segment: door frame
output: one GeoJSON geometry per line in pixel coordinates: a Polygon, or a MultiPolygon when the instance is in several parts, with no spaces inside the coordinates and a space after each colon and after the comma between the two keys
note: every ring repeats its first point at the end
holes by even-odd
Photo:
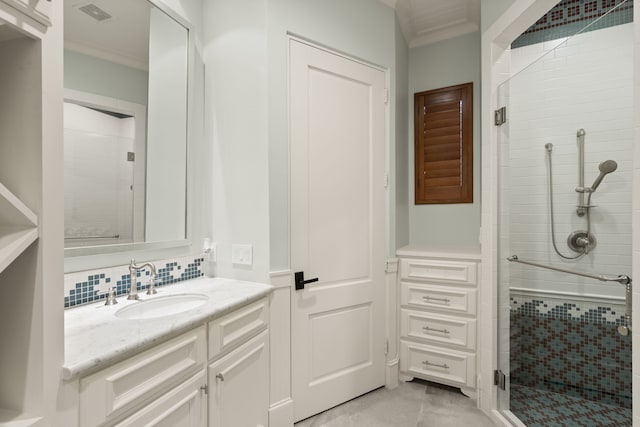
{"type": "MultiPolygon", "coordinates": [[[[394,170],[390,164],[391,141],[390,110],[391,90],[389,69],[355,56],[300,36],[288,33],[286,38],[287,48],[287,71],[290,72],[291,60],[289,47],[291,42],[295,41],[340,57],[375,69],[383,73],[387,92],[384,110],[385,130],[383,139],[384,147],[384,175],[385,193],[384,197],[385,207],[383,215],[384,229],[384,240],[386,259],[385,273],[384,288],[385,299],[382,309],[385,317],[384,321],[385,327],[384,333],[387,346],[385,369],[385,387],[394,388],[398,386],[399,362],[398,342],[399,334],[398,328],[397,287],[397,261],[394,250],[390,255],[389,249],[390,241],[390,226],[389,222],[391,205],[391,187],[390,170],[394,170]]],[[[288,188],[287,199],[289,247],[288,262],[291,269],[291,246],[292,241],[291,222],[291,148],[290,121],[291,114],[290,103],[290,75],[287,75],[287,102],[288,148],[289,157],[288,166],[288,188]]],[[[290,357],[293,344],[290,323],[288,332],[289,340],[288,356],[290,357]]],[[[289,358],[290,397],[292,394],[292,362],[289,358]]],[[[289,279],[288,289],[294,286],[293,279],[293,270],[287,272],[289,279]]],[[[295,302],[290,298],[289,303],[289,317],[291,315],[295,302]]],[[[271,274],[273,278],[282,278],[283,271],[271,274]]],[[[278,350],[272,348],[272,358],[278,350]]],[[[292,405],[296,403],[291,400],[292,405]]]]}

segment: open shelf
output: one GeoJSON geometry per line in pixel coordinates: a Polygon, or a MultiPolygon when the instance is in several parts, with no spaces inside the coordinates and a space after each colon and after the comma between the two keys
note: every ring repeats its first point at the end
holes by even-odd
{"type": "Polygon", "coordinates": [[[4,427],[36,427],[44,425],[42,422],[42,418],[33,415],[5,409],[0,408],[0,424],[4,427]]]}
{"type": "Polygon", "coordinates": [[[29,228],[25,229],[4,227],[0,227],[0,274],[8,266],[25,250],[38,238],[38,232],[37,227],[29,228]]]}
{"type": "Polygon", "coordinates": [[[4,186],[0,182],[0,274],[9,265],[38,238],[37,217],[27,206],[4,186]]]}
{"type": "Polygon", "coordinates": [[[38,226],[37,215],[32,211],[17,197],[0,182],[0,227],[11,226],[36,227],[38,226]]]}

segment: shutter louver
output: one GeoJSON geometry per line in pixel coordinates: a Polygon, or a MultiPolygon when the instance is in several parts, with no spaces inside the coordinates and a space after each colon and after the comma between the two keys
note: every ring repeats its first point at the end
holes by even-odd
{"type": "Polygon", "coordinates": [[[472,183],[472,83],[415,94],[415,133],[416,187],[415,204],[442,203],[469,203],[473,201],[472,183]]]}

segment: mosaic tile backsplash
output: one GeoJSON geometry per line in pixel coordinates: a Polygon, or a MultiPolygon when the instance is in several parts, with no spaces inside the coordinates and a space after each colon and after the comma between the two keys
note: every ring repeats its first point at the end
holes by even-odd
{"type": "Polygon", "coordinates": [[[600,29],[633,22],[633,0],[562,0],[512,43],[511,47],[516,48],[571,36],[583,31],[592,31],[600,29]]]}
{"type": "MultiPolygon", "coordinates": [[[[84,271],[65,274],[64,285],[64,307],[68,308],[105,299],[109,288],[115,288],[116,296],[127,294],[130,286],[130,277],[128,265],[124,265],[94,270],[84,271]]],[[[161,286],[204,276],[203,270],[204,256],[191,256],[164,260],[154,261],[157,272],[154,285],[161,286]]],[[[150,276],[148,269],[137,272],[137,288],[139,292],[146,290],[149,284],[150,276]]]]}
{"type": "Polygon", "coordinates": [[[563,300],[553,298],[512,296],[511,301],[510,323],[511,384],[526,386],[631,409],[632,395],[632,367],[631,334],[622,337],[617,331],[617,326],[625,324],[624,305],[613,305],[563,300]]]}

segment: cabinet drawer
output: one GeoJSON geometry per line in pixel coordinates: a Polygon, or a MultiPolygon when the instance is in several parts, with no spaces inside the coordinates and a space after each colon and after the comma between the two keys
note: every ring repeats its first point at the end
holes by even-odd
{"type": "Polygon", "coordinates": [[[267,328],[268,322],[268,304],[266,298],[242,308],[209,323],[209,357],[210,359],[238,345],[267,328]]]}
{"type": "Polygon", "coordinates": [[[475,354],[442,349],[440,348],[417,344],[401,340],[400,347],[400,370],[413,376],[438,382],[454,386],[469,387],[475,387],[476,368],[475,354]]]}
{"type": "Polygon", "coordinates": [[[474,315],[476,314],[476,289],[464,288],[448,287],[413,283],[401,282],[401,304],[418,308],[431,309],[452,313],[474,315]]]}
{"type": "Polygon", "coordinates": [[[415,339],[436,344],[445,344],[462,347],[468,350],[475,350],[476,342],[476,321],[473,319],[459,318],[403,309],[401,312],[401,337],[406,338],[415,339]]]}
{"type": "Polygon", "coordinates": [[[204,370],[158,398],[142,409],[115,425],[115,427],[156,426],[202,426],[206,424],[207,415],[203,389],[206,385],[206,374],[204,370]]]}
{"type": "Polygon", "coordinates": [[[427,282],[449,283],[463,285],[475,286],[477,282],[477,272],[476,263],[457,261],[447,261],[416,259],[402,259],[400,262],[400,274],[402,279],[415,280],[427,282]]]}
{"type": "Polygon", "coordinates": [[[80,383],[80,426],[97,426],[109,419],[116,417],[135,406],[139,407],[142,403],[151,400],[190,376],[199,369],[203,369],[206,362],[206,332],[204,326],[198,328],[120,363],[82,379],[80,383]]]}

